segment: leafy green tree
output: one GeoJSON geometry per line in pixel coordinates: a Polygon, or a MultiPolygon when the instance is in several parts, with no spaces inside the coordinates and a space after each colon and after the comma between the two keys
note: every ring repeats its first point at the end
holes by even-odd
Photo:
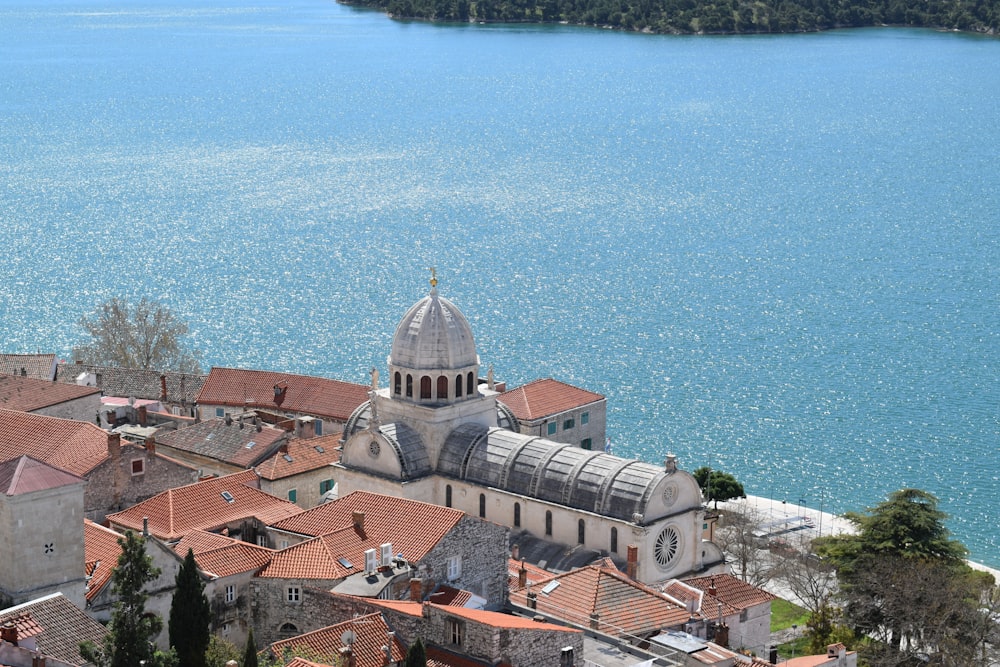
{"type": "Polygon", "coordinates": [[[933,665],[974,665],[985,640],[976,629],[982,626],[982,600],[993,585],[992,577],[973,572],[965,562],[967,550],[959,541],[952,539],[944,523],[947,515],[939,510],[935,496],[917,489],[904,489],[891,494],[887,500],[862,514],[848,514],[859,530],[856,534],[823,538],[815,542],[817,552],[837,569],[844,621],[856,635],[873,639],[860,650],[870,664],[917,664],[921,660],[933,665]]]}
{"type": "Polygon", "coordinates": [[[115,600],[108,631],[100,648],[92,642],[83,642],[80,647],[81,657],[99,667],[135,667],[143,663],[152,667],[167,667],[177,663],[175,654],[157,651],[153,642],[162,627],[162,619],[145,611],[146,594],[143,588],[159,575],[159,569],[153,566],[151,558],[145,553],[145,539],[129,530],[118,542],[122,549],[117,565],[112,575],[112,590],[115,600]]]}
{"type": "Polygon", "coordinates": [[[242,667],[258,667],[258,662],[257,651],[253,635],[253,629],[250,628],[244,653],[244,657],[242,667]]]}
{"type": "Polygon", "coordinates": [[[745,498],[746,494],[742,485],[733,475],[703,466],[695,470],[693,474],[708,501],[715,501],[716,508],[719,501],[725,501],[737,498],[745,498]]]}
{"type": "Polygon", "coordinates": [[[174,648],[181,663],[186,667],[206,667],[206,652],[209,646],[211,614],[209,602],[204,593],[204,584],[199,573],[193,552],[190,548],[177,574],[175,581],[176,586],[172,599],[168,626],[170,646],[174,648]]]}
{"type": "Polygon", "coordinates": [[[199,353],[183,346],[182,341],[189,328],[165,305],[143,298],[134,304],[125,298],[116,297],[103,304],[92,314],[81,318],[80,325],[90,338],[88,342],[74,349],[73,358],[84,363],[150,370],[169,370],[195,373],[200,372],[199,353]]]}
{"type": "Polygon", "coordinates": [[[405,667],[427,667],[427,660],[425,647],[421,639],[417,638],[409,648],[407,652],[405,663],[405,667]]]}
{"type": "Polygon", "coordinates": [[[213,634],[210,638],[205,660],[207,667],[225,667],[229,661],[234,661],[238,663],[243,656],[240,650],[232,643],[218,636],[213,634]]]}

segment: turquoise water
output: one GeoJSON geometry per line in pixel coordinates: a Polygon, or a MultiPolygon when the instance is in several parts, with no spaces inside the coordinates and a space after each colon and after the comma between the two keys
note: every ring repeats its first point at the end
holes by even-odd
{"type": "Polygon", "coordinates": [[[463,309],[475,329],[482,361],[511,384],[549,375],[604,393],[609,397],[609,430],[616,452],[658,462],[671,450],[689,470],[704,464],[733,472],[754,493],[840,512],[864,508],[906,485],[938,494],[953,529],[979,560],[999,567],[996,499],[1000,494],[1000,276],[1000,94],[1000,40],[957,34],[887,29],[760,37],[665,37],[556,26],[487,26],[405,23],[330,2],[67,1],[43,4],[0,0],[0,338],[4,351],[70,351],[79,336],[78,318],[113,294],[162,298],[187,320],[207,364],[286,370],[368,382],[367,368],[384,364],[395,322],[427,290],[428,266],[437,266],[441,291],[463,309]]]}

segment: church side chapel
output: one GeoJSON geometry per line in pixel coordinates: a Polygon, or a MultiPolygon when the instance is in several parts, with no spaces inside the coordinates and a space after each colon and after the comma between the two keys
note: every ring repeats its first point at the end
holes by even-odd
{"type": "MultiPolygon", "coordinates": [[[[480,360],[468,320],[452,302],[439,295],[433,271],[430,293],[408,309],[396,329],[388,359],[388,387],[379,387],[379,370],[373,369],[369,400],[357,408],[345,427],[342,456],[337,475],[340,495],[364,489],[451,507],[509,527],[514,537],[549,545],[548,553],[608,555],[642,583],[652,584],[695,574],[725,571],[723,554],[715,544],[703,538],[708,513],[693,475],[679,468],[675,457],[667,453],[662,467],[517,432],[511,410],[499,400],[491,368],[484,383],[480,381],[480,360]]],[[[521,556],[531,560],[528,552],[545,553],[545,549],[527,550],[522,544],[521,556]]],[[[536,564],[559,568],[551,557],[536,564]]]]}

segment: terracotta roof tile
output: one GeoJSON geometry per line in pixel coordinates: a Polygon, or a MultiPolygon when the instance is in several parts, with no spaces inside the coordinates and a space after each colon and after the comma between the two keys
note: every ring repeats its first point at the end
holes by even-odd
{"type": "Polygon", "coordinates": [[[198,404],[230,406],[248,409],[277,409],[345,422],[354,410],[368,399],[369,386],[323,378],[268,371],[213,367],[197,397],[198,404]],[[280,398],[276,399],[275,386],[285,389],[280,398]]]}
{"type": "Polygon", "coordinates": [[[499,400],[510,408],[519,421],[533,421],[604,400],[604,396],[553,379],[549,378],[534,381],[501,394],[499,400]]]}
{"type": "Polygon", "coordinates": [[[297,657],[292,659],[285,667],[335,667],[324,663],[319,663],[307,660],[305,658],[297,657]]]}
{"type": "MultiPolygon", "coordinates": [[[[632,580],[616,569],[588,566],[563,573],[539,582],[529,589],[537,595],[537,610],[578,625],[589,625],[591,614],[600,614],[600,631],[613,635],[628,635],[645,636],[669,628],[681,627],[690,618],[686,608],[656,590],[632,580]],[[545,586],[559,583],[546,594],[545,586]]],[[[511,602],[526,608],[528,589],[510,592],[511,602]]]]}
{"type": "Polygon", "coordinates": [[[269,480],[281,479],[332,465],[340,461],[342,451],[339,446],[340,433],[309,439],[292,438],[288,440],[288,452],[276,452],[269,458],[258,464],[255,468],[261,478],[269,480]]]}
{"type": "Polygon", "coordinates": [[[493,667],[493,663],[473,659],[467,656],[457,654],[435,646],[428,645],[425,649],[428,661],[427,662],[428,667],[493,667]]]}
{"type": "Polygon", "coordinates": [[[364,512],[364,542],[378,544],[389,542],[393,544],[394,553],[402,553],[407,560],[414,561],[419,560],[451,530],[465,515],[463,511],[413,500],[362,491],[356,491],[348,495],[308,510],[288,519],[275,523],[274,528],[310,536],[316,536],[334,532],[349,527],[353,530],[353,512],[364,512]]]}
{"type": "Polygon", "coordinates": [[[777,596],[743,581],[734,576],[727,574],[719,574],[711,576],[685,579],[684,583],[704,591],[707,597],[720,601],[738,611],[750,608],[777,599],[777,596]],[[708,590],[713,587],[717,590],[713,595],[708,590]]]}
{"type": "Polygon", "coordinates": [[[306,648],[320,659],[327,661],[331,664],[337,664],[344,644],[341,639],[348,630],[354,634],[354,640],[351,647],[358,667],[383,667],[385,655],[382,646],[391,646],[390,662],[405,660],[405,648],[396,636],[392,635],[390,644],[390,630],[385,620],[379,612],[362,616],[312,632],[271,644],[270,649],[274,655],[281,655],[285,649],[306,648]]]}
{"type": "Polygon", "coordinates": [[[91,395],[100,394],[100,390],[93,387],[82,387],[26,377],[7,375],[0,375],[0,408],[29,412],[56,405],[91,395]]]}
{"type": "Polygon", "coordinates": [[[224,462],[232,465],[248,468],[270,456],[287,436],[287,431],[262,424],[259,428],[250,423],[237,420],[219,418],[208,420],[172,431],[165,431],[156,435],[155,439],[157,444],[224,462]]]}
{"type": "Polygon", "coordinates": [[[22,370],[30,378],[49,381],[54,379],[56,367],[56,356],[52,354],[0,354],[0,374],[13,375],[22,375],[22,370]]]}
{"type": "Polygon", "coordinates": [[[84,476],[108,458],[108,434],[93,423],[48,417],[24,412],[0,409],[0,460],[7,460],[26,454],[38,460],[80,476],[84,476]]]}
{"type": "Polygon", "coordinates": [[[35,623],[43,629],[34,638],[39,652],[69,664],[78,665],[82,663],[79,653],[79,643],[89,640],[100,645],[106,632],[105,627],[91,619],[87,615],[61,594],[57,593],[0,611],[0,623],[29,614],[35,623]]]}
{"type": "Polygon", "coordinates": [[[274,552],[273,550],[221,535],[204,531],[192,531],[174,546],[174,551],[183,559],[190,548],[194,554],[196,563],[199,569],[208,574],[223,577],[246,572],[255,572],[267,564],[274,552]]]}
{"type": "Polygon", "coordinates": [[[439,588],[426,599],[436,605],[464,607],[472,599],[473,595],[470,591],[459,589],[445,585],[437,587],[439,588]]]}
{"type": "Polygon", "coordinates": [[[516,560],[511,557],[508,561],[508,585],[511,592],[519,589],[519,571],[523,566],[526,571],[528,585],[532,585],[539,581],[549,579],[555,574],[523,560],[516,560]]]}
{"type": "Polygon", "coordinates": [[[109,582],[121,552],[121,546],[118,541],[122,537],[119,533],[99,525],[89,520],[84,520],[85,557],[89,580],[87,585],[86,596],[87,601],[94,599],[109,582]]]}
{"type": "Polygon", "coordinates": [[[172,542],[180,539],[193,530],[212,530],[249,517],[254,517],[269,525],[300,513],[302,510],[292,503],[261,491],[255,486],[260,482],[253,470],[238,473],[208,480],[166,491],[123,511],[107,516],[109,523],[138,531],[142,529],[144,517],[148,518],[149,532],[163,541],[172,542]]]}
{"type": "Polygon", "coordinates": [[[57,468],[53,467],[26,455],[0,463],[0,493],[5,495],[12,496],[71,485],[83,484],[83,479],[57,468]]]}

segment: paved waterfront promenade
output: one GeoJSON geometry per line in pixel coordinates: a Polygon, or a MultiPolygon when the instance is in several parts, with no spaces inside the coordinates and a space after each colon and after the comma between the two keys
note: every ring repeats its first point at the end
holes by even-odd
{"type": "MultiPolygon", "coordinates": [[[[807,538],[856,532],[854,524],[840,516],[820,511],[818,509],[790,502],[755,496],[747,496],[746,498],[719,503],[719,510],[750,510],[757,513],[771,535],[778,538],[792,539],[807,538]]],[[[1000,584],[1000,571],[969,560],[969,565],[975,569],[991,573],[1000,584]]]]}

